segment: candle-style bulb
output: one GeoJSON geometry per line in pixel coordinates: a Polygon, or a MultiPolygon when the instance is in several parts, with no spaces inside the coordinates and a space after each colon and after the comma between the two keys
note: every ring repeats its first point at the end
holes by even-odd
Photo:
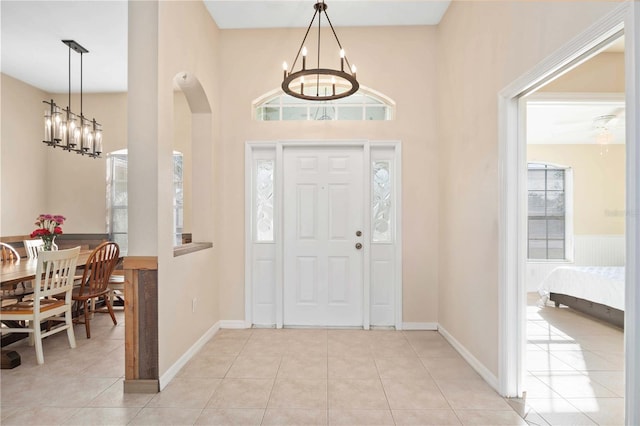
{"type": "Polygon", "coordinates": [[[357,70],[356,66],[354,65],[352,65],[351,68],[352,74],[355,74],[357,70]]]}
{"type": "Polygon", "coordinates": [[[340,58],[344,58],[345,57],[345,53],[344,49],[341,49],[340,52],[340,58]]]}
{"type": "Polygon", "coordinates": [[[286,61],[284,62],[283,62],[282,66],[283,70],[287,71],[288,69],[288,65],[286,61]]]}
{"type": "Polygon", "coordinates": [[[308,48],[304,47],[302,49],[302,68],[303,70],[306,69],[306,63],[307,49],[308,48]]]}

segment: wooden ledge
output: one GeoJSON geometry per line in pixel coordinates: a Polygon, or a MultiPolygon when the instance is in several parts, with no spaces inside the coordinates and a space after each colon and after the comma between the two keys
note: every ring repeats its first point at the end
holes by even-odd
{"type": "Polygon", "coordinates": [[[126,256],[123,261],[123,269],[128,270],[158,270],[158,262],[156,256],[126,256]]]}
{"type": "Polygon", "coordinates": [[[176,257],[203,250],[208,249],[213,247],[213,244],[209,242],[191,242],[193,243],[184,244],[180,246],[174,247],[174,257],[176,257]]]}

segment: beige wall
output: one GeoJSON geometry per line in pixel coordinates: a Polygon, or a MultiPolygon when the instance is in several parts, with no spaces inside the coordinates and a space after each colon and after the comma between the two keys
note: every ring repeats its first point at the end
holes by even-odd
{"type": "Polygon", "coordinates": [[[0,145],[1,154],[0,173],[0,192],[2,209],[0,223],[0,236],[25,235],[33,231],[35,220],[40,213],[47,213],[49,208],[48,202],[52,197],[51,190],[56,187],[46,179],[51,163],[48,159],[48,151],[42,142],[44,130],[43,115],[46,108],[42,101],[47,98],[47,94],[7,75],[1,74],[2,107],[0,145]],[[30,195],[25,197],[25,188],[30,195]]]}
{"type": "Polygon", "coordinates": [[[201,1],[184,1],[180,2],[159,2],[158,35],[158,230],[160,370],[161,375],[220,319],[217,272],[218,262],[223,246],[217,238],[213,240],[214,248],[174,258],[171,233],[164,230],[171,229],[173,219],[172,204],[173,199],[171,154],[174,146],[174,77],[180,72],[189,72],[199,80],[213,110],[213,125],[209,125],[209,139],[193,142],[191,149],[194,157],[199,155],[200,167],[193,167],[191,180],[194,197],[198,196],[198,210],[206,219],[192,217],[194,229],[194,241],[210,241],[215,229],[219,224],[212,200],[217,192],[217,178],[212,177],[222,161],[217,151],[219,142],[217,138],[218,69],[216,52],[218,48],[218,30],[201,1]],[[192,312],[192,300],[196,298],[196,310],[192,312]]]}
{"type": "Polygon", "coordinates": [[[573,144],[569,145],[528,145],[528,161],[548,162],[571,167],[573,171],[574,189],[573,195],[574,215],[574,234],[601,234],[605,235],[624,234],[625,188],[625,145],[619,144],[607,146],[606,151],[601,151],[601,146],[594,144],[573,144]]]}
{"type": "Polygon", "coordinates": [[[498,337],[498,273],[500,262],[498,255],[498,214],[499,202],[497,93],[616,6],[614,2],[486,2],[454,1],[438,27],[438,77],[440,161],[440,204],[439,323],[493,374],[497,375],[499,346],[498,337]]]}
{"type": "MultiPolygon", "coordinates": [[[[47,106],[41,102],[52,98],[58,105],[67,106],[68,94],[49,94],[3,74],[2,79],[3,90],[2,177],[2,191],[3,203],[1,236],[28,235],[33,229],[33,222],[40,213],[61,214],[68,218],[63,227],[64,233],[104,233],[106,220],[105,158],[95,159],[47,147],[42,143],[44,126],[42,116],[47,106]],[[25,186],[34,196],[24,197],[25,186]],[[11,176],[19,178],[20,186],[14,184],[17,180],[11,176]]],[[[104,126],[104,150],[111,151],[126,147],[126,93],[110,94],[84,94],[83,99],[83,112],[90,118],[94,117],[104,126]]],[[[71,110],[79,113],[79,96],[73,95],[71,102],[71,110]]]]}
{"type": "MultiPolygon", "coordinates": [[[[254,99],[279,87],[282,79],[282,60],[291,61],[304,34],[303,29],[247,30],[221,30],[221,125],[222,187],[220,202],[223,206],[220,242],[225,249],[220,258],[220,286],[221,318],[233,320],[244,320],[244,215],[244,150],[246,141],[273,140],[307,140],[312,141],[361,139],[378,140],[398,140],[402,141],[403,181],[403,321],[408,322],[436,322],[438,317],[437,304],[437,239],[438,149],[435,92],[436,88],[435,27],[380,27],[376,28],[338,28],[337,32],[341,42],[350,53],[349,59],[358,66],[358,78],[361,84],[383,93],[397,102],[397,115],[394,121],[259,122],[252,120],[251,104],[254,99]]],[[[322,63],[333,61],[338,65],[338,58],[324,58],[322,63]]]]}

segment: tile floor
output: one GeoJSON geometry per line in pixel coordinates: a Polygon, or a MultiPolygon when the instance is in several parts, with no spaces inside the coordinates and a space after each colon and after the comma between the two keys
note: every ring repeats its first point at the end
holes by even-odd
{"type": "Polygon", "coordinates": [[[122,325],[112,326],[107,315],[99,315],[92,324],[92,340],[85,339],[82,326],[76,326],[78,348],[69,350],[64,332],[50,337],[44,344],[45,364],[37,367],[33,348],[21,342],[11,346],[22,356],[22,365],[14,370],[1,370],[1,424],[76,425],[96,424],[247,425],[335,425],[481,425],[527,425],[513,408],[481,379],[437,332],[409,332],[308,329],[271,329],[221,330],[180,372],[163,392],[154,395],[122,394],[124,345],[122,325]]]}
{"type": "Polygon", "coordinates": [[[528,313],[528,354],[527,395],[524,399],[506,400],[496,394],[437,332],[417,331],[379,331],[300,329],[221,330],[180,372],[162,393],[156,394],[123,394],[124,330],[122,313],[118,311],[119,325],[114,327],[107,315],[98,315],[92,323],[92,340],[85,339],[83,325],[76,326],[77,349],[69,350],[64,332],[47,338],[44,345],[45,365],[36,366],[34,349],[21,342],[9,347],[21,353],[22,365],[14,370],[1,370],[0,423],[4,425],[87,425],[91,424],[252,425],[430,425],[623,424],[622,333],[618,330],[575,314],[566,309],[538,308],[532,299],[528,313]]]}
{"type": "Polygon", "coordinates": [[[526,394],[523,399],[509,401],[529,423],[545,425],[624,425],[624,374],[623,331],[565,307],[555,308],[552,302],[539,308],[537,293],[531,293],[528,298],[527,321],[527,371],[525,379],[526,394]]]}

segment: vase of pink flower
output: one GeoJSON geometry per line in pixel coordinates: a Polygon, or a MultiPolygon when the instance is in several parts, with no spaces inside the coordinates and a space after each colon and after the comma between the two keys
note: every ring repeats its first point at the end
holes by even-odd
{"type": "Polygon", "coordinates": [[[30,235],[31,238],[41,237],[44,244],[43,249],[45,251],[51,251],[56,236],[62,234],[63,232],[61,227],[66,219],[63,215],[59,215],[41,214],[36,220],[35,224],[37,227],[30,235]]]}

